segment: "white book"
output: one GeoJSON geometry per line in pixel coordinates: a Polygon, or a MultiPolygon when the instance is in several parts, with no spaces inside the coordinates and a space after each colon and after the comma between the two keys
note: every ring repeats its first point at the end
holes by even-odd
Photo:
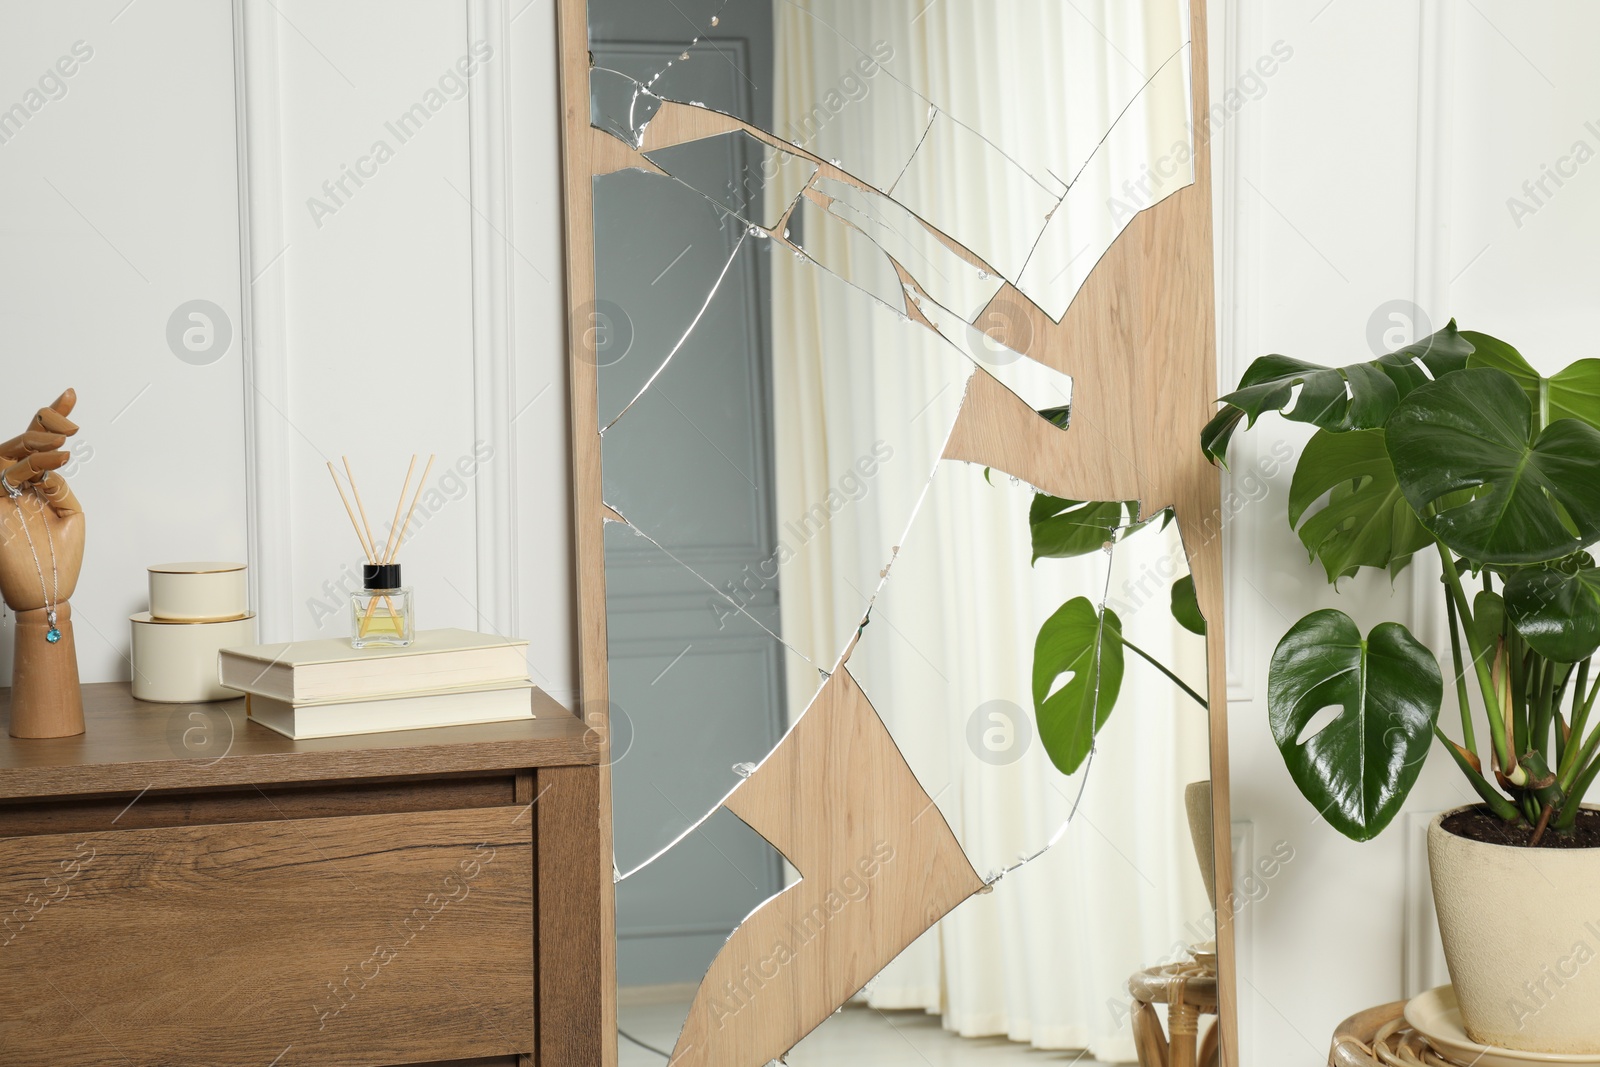
{"type": "Polygon", "coordinates": [[[219,655],[219,680],[225,687],[291,704],[323,703],[413,694],[426,691],[530,683],[527,671],[527,642],[457,629],[420,630],[411,646],[353,649],[347,639],[340,638],[223,649],[219,655]]]}
{"type": "Polygon", "coordinates": [[[475,688],[336,703],[293,704],[252,694],[247,699],[248,717],[266,727],[294,740],[532,719],[532,684],[489,688],[475,688]]]}

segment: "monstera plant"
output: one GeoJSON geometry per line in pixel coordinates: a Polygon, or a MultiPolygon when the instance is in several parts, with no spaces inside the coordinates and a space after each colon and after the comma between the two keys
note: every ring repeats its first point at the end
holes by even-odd
{"type": "Polygon", "coordinates": [[[1600,538],[1600,360],[1583,359],[1550,378],[1539,375],[1509,343],[1452,324],[1420,342],[1374,360],[1333,369],[1274,354],[1255,360],[1203,433],[1202,448],[1221,464],[1234,431],[1269,411],[1317,427],[1294,471],[1287,502],[1288,521],[1331,584],[1369,567],[1396,575],[1419,552],[1437,551],[1450,634],[1450,668],[1460,710],[1459,741],[1438,725],[1445,681],[1435,655],[1399,623],[1383,623],[1364,635],[1350,617],[1338,610],[1316,610],[1293,625],[1271,657],[1268,710],[1273,736],[1300,791],[1333,826],[1356,841],[1373,838],[1395,818],[1436,739],[1489,811],[1535,845],[1573,829],[1584,795],[1600,772],[1600,724],[1591,720],[1600,678],[1591,678],[1592,657],[1600,646],[1600,569],[1586,549],[1600,538]],[[1468,697],[1475,682],[1489,736],[1479,738],[1468,697]]]}
{"type": "MultiPolygon", "coordinates": [[[[1043,623],[1035,640],[1032,685],[1036,723],[1043,746],[1056,768],[1066,775],[1076,772],[1088,757],[1119,696],[1127,652],[1145,660],[1203,709],[1208,702],[1165,664],[1125,636],[1118,613],[1081,595],[1066,602],[1043,623]]],[[[1066,500],[1039,493],[1033,499],[1029,516],[1033,565],[1047,559],[1063,559],[1096,554],[1156,522],[1164,528],[1173,518],[1169,509],[1141,522],[1138,501],[1110,502],[1066,500]]],[[[1178,623],[1195,634],[1206,634],[1192,578],[1185,574],[1170,585],[1171,610],[1178,623]]],[[[1053,421],[1063,408],[1038,412],[1053,421]]]]}

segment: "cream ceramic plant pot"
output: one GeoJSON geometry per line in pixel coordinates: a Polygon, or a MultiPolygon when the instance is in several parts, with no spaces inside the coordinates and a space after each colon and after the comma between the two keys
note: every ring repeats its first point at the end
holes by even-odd
{"type": "Polygon", "coordinates": [[[1446,958],[1467,1034],[1481,1044],[1531,1052],[1600,1055],[1600,849],[1532,849],[1476,842],[1444,830],[1445,812],[1429,826],[1428,841],[1432,884],[1446,958]]]}

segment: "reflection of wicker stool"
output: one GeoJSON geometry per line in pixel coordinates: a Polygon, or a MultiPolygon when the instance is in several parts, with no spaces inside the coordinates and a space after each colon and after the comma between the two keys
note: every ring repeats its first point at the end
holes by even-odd
{"type": "Polygon", "coordinates": [[[1346,1020],[1336,1029],[1329,1056],[1330,1067],[1455,1067],[1455,1062],[1442,1056],[1419,1035],[1405,1026],[1403,1014],[1407,1001],[1400,1001],[1365,1011],[1346,1020]]]}
{"type": "Polygon", "coordinates": [[[1128,982],[1134,1002],[1132,1026],[1140,1067],[1214,1067],[1218,1059],[1217,1037],[1219,1028],[1214,1025],[1208,1028],[1203,1041],[1198,1041],[1202,1015],[1216,1015],[1218,1010],[1216,970],[1201,963],[1192,961],[1147,970],[1134,975],[1128,982]],[[1162,1030],[1156,1004],[1167,1004],[1170,1039],[1162,1030]]]}

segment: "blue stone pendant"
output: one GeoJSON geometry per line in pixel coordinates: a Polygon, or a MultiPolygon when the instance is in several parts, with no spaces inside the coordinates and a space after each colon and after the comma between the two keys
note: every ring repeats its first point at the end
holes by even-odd
{"type": "Polygon", "coordinates": [[[61,638],[61,634],[60,630],[56,628],[51,628],[45,636],[48,643],[54,644],[59,642],[61,638]]]}

